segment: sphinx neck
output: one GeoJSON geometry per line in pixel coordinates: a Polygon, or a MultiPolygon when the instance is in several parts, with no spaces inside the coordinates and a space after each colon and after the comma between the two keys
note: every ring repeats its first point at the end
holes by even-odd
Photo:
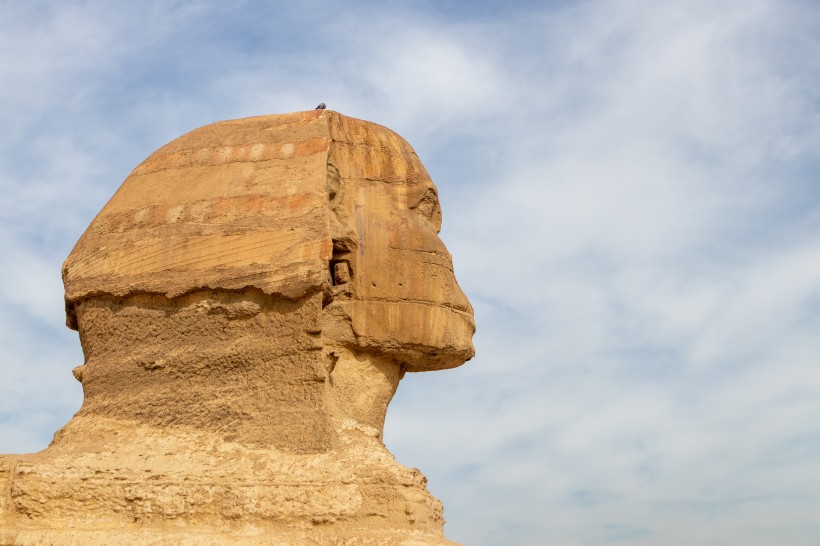
{"type": "Polygon", "coordinates": [[[400,364],[385,356],[372,353],[353,353],[344,349],[334,349],[327,351],[331,359],[331,367],[327,383],[328,401],[336,422],[353,422],[370,435],[382,438],[387,409],[404,374],[404,369],[400,364]]]}

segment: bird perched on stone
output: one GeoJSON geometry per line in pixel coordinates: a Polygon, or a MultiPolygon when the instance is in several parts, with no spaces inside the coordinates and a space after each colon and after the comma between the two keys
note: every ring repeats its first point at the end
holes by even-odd
{"type": "Polygon", "coordinates": [[[326,107],[325,103],[320,103],[316,108],[316,110],[322,110],[326,109],[326,107]]]}

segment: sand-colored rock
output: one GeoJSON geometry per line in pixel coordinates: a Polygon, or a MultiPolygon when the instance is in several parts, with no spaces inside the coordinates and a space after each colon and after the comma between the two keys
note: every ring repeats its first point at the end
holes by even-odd
{"type": "Polygon", "coordinates": [[[84,388],[83,407],[40,454],[0,456],[0,545],[389,544],[421,545],[444,544],[442,506],[426,489],[424,476],[397,463],[381,442],[386,409],[404,373],[457,367],[472,356],[473,310],[454,279],[451,257],[437,235],[442,220],[436,189],[414,151],[402,138],[386,128],[326,110],[225,121],[197,129],[159,149],[135,169],[87,229],[63,266],[68,326],[78,329],[86,361],[73,372],[84,388]]]}

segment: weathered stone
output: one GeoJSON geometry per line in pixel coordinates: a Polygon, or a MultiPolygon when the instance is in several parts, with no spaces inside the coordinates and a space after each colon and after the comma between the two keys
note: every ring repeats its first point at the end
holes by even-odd
{"type": "Polygon", "coordinates": [[[473,310],[454,279],[451,257],[438,237],[441,219],[436,189],[411,146],[389,129],[326,110],[221,122],[200,128],[162,147],[134,170],[84,233],[63,266],[68,325],[79,330],[86,361],[72,372],[84,387],[83,407],[40,454],[0,456],[0,545],[90,544],[445,544],[441,504],[426,490],[424,476],[397,463],[381,442],[386,409],[404,373],[456,367],[472,356],[473,310]]]}

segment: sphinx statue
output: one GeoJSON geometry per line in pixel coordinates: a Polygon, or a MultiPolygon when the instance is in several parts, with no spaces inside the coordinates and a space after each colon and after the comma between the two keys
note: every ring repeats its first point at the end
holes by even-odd
{"type": "Polygon", "coordinates": [[[63,265],[67,325],[78,331],[86,361],[72,371],[84,388],[83,406],[43,452],[0,457],[0,545],[95,545],[444,544],[442,504],[428,492],[424,476],[397,463],[381,441],[386,410],[404,373],[454,368],[473,357],[473,310],[455,280],[451,257],[438,236],[442,215],[435,186],[410,144],[389,129],[326,109],[220,122],[194,130],[164,146],[138,165],[88,227],[63,265]]]}

